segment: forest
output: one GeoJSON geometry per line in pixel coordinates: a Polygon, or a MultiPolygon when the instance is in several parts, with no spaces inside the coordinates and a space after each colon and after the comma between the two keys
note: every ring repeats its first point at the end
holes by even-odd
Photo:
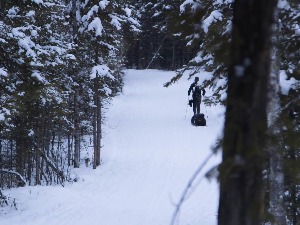
{"type": "MultiPolygon", "coordinates": [[[[261,180],[264,197],[264,212],[261,219],[266,224],[299,225],[300,217],[300,141],[299,137],[300,111],[299,93],[300,87],[300,1],[296,0],[258,1],[236,0],[106,0],[26,0],[22,1],[6,0],[0,2],[0,207],[8,203],[1,190],[26,186],[63,184],[72,180],[69,173],[72,168],[79,168],[90,162],[95,170],[101,167],[102,128],[106,110],[112,98],[122,92],[124,69],[155,69],[167,71],[176,71],[176,76],[163,85],[167,88],[180,80],[183,74],[188,71],[191,79],[201,70],[212,72],[213,78],[203,82],[202,87],[213,91],[213,95],[205,99],[205,106],[210,106],[220,104],[226,107],[245,104],[237,101],[234,97],[247,103],[253,100],[240,95],[241,92],[231,92],[231,88],[239,86],[241,90],[255,91],[257,86],[266,81],[256,83],[260,78],[253,75],[254,82],[237,84],[233,79],[239,75],[231,66],[240,63],[237,54],[232,59],[231,50],[243,47],[245,51],[253,51],[257,42],[244,46],[240,38],[233,35],[233,20],[244,29],[246,37],[252,35],[251,28],[256,29],[262,23],[261,33],[268,35],[266,23],[271,23],[270,49],[271,61],[261,58],[261,68],[270,63],[271,75],[269,83],[260,87],[260,97],[269,102],[266,108],[267,120],[259,117],[262,102],[252,116],[252,111],[244,117],[249,118],[249,127],[259,121],[264,121],[267,132],[266,140],[257,140],[266,143],[258,158],[262,173],[261,180]],[[84,146],[84,138],[89,135],[95,153],[89,158],[82,158],[81,153],[84,146]],[[256,27],[246,27],[245,15],[264,18],[271,13],[265,23],[259,21],[256,27]],[[279,89],[279,73],[284,75],[286,81],[294,83],[288,92],[279,89]],[[262,14],[251,15],[258,6],[262,14]],[[243,6],[250,9],[243,11],[243,6]]],[[[236,157],[235,153],[230,151],[234,146],[237,136],[229,136],[237,130],[228,123],[240,124],[245,119],[232,109],[232,114],[226,115],[224,140],[220,140],[219,147],[223,146],[223,163],[220,168],[221,191],[238,187],[227,186],[224,177],[229,171],[224,170],[226,157],[236,157]]],[[[226,216],[220,207],[234,207],[226,205],[226,199],[231,196],[225,196],[220,202],[219,217],[226,216]]],[[[254,221],[245,224],[260,224],[254,221]]],[[[240,57],[247,57],[240,51],[240,57]]],[[[249,149],[258,147],[250,145],[249,149]]]]}

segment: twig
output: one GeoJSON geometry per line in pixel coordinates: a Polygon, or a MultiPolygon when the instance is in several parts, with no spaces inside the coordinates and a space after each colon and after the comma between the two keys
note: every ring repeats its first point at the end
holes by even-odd
{"type": "MultiPolygon", "coordinates": [[[[170,225],[174,225],[181,207],[181,206],[186,199],[186,195],[187,196],[189,191],[192,187],[192,185],[195,180],[198,176],[199,174],[207,163],[212,157],[214,154],[214,152],[212,152],[197,169],[194,173],[190,179],[183,192],[180,198],[179,202],[176,206],[176,208],[173,214],[170,225]]],[[[197,185],[198,185],[201,183],[199,182],[197,185]]]]}
{"type": "Polygon", "coordinates": [[[0,173],[4,173],[8,174],[15,175],[19,182],[18,186],[19,185],[23,187],[26,186],[26,181],[24,177],[19,173],[14,171],[4,169],[0,169],[0,173]]]}
{"type": "Polygon", "coordinates": [[[147,69],[148,69],[154,60],[155,59],[156,59],[160,50],[163,45],[166,38],[166,35],[163,39],[161,44],[156,52],[152,58],[150,62],[146,68],[147,69]]]}

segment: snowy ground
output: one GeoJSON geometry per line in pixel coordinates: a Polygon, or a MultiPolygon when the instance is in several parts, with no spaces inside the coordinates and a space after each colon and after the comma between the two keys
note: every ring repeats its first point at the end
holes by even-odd
{"type": "MultiPolygon", "coordinates": [[[[75,170],[81,179],[76,183],[68,184],[64,187],[59,186],[51,187],[25,187],[3,192],[16,198],[18,210],[5,209],[0,210],[0,225],[7,225],[160,225],[169,225],[177,203],[192,174],[210,153],[212,145],[221,132],[223,121],[223,109],[219,107],[206,107],[202,106],[201,111],[206,114],[207,127],[195,127],[190,124],[192,109],[187,106],[187,91],[191,82],[184,78],[167,89],[162,86],[175,74],[171,72],[165,72],[154,70],[139,71],[133,70],[128,70],[125,79],[124,93],[114,99],[106,116],[105,133],[103,138],[102,165],[94,171],[91,166],[87,168],[82,164],[82,168],[75,170]]],[[[192,191],[182,206],[176,224],[183,225],[215,225],[216,221],[218,198],[218,186],[215,180],[210,182],[200,176],[196,181],[192,191]]],[[[205,167],[202,174],[220,161],[220,156],[215,156],[205,167]]]]}

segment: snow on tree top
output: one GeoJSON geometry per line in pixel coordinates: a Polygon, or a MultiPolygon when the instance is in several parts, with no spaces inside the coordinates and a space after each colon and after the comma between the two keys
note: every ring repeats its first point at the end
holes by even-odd
{"type": "Polygon", "coordinates": [[[286,71],[281,70],[280,73],[280,81],[281,93],[284,95],[288,95],[289,90],[291,89],[293,85],[297,82],[295,78],[293,77],[292,76],[289,80],[287,74],[286,75],[286,71]]]}
{"type": "Polygon", "coordinates": [[[127,7],[124,9],[124,10],[127,16],[127,17],[131,17],[132,11],[132,10],[127,7]]]}
{"type": "Polygon", "coordinates": [[[105,9],[106,7],[109,3],[109,1],[107,0],[103,0],[99,2],[99,7],[100,5],[101,9],[105,9]]]}
{"type": "Polygon", "coordinates": [[[119,21],[119,18],[117,16],[111,15],[110,14],[111,20],[111,24],[116,27],[117,30],[120,30],[121,29],[121,25],[119,21]]]}
{"type": "Polygon", "coordinates": [[[223,16],[223,15],[220,11],[216,10],[214,10],[210,15],[210,16],[205,19],[202,23],[202,27],[205,33],[209,32],[208,31],[209,26],[214,22],[216,22],[216,20],[222,20],[223,16]]]}
{"type": "Polygon", "coordinates": [[[0,68],[0,78],[2,76],[7,77],[7,72],[4,68],[0,68]]]}
{"type": "Polygon", "coordinates": [[[98,76],[101,77],[107,77],[113,80],[115,79],[113,75],[112,75],[110,70],[108,66],[106,65],[97,65],[92,68],[92,73],[90,74],[90,78],[92,79],[96,78],[98,72],[98,76]]]}
{"type": "Polygon", "coordinates": [[[103,27],[101,21],[99,17],[97,17],[89,24],[88,29],[89,31],[94,30],[95,30],[95,32],[96,36],[100,36],[102,35],[103,27]]]}

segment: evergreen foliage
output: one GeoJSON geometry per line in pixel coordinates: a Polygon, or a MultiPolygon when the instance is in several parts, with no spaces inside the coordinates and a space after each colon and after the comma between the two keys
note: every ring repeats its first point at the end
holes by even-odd
{"type": "MultiPolygon", "coordinates": [[[[83,147],[82,136],[86,134],[95,134],[93,142],[96,147],[95,152],[98,156],[95,165],[100,165],[101,127],[103,120],[103,110],[107,103],[122,90],[122,68],[153,69],[176,70],[176,76],[166,83],[166,87],[179,80],[185,72],[191,76],[201,76],[201,70],[210,71],[213,75],[202,83],[202,88],[211,88],[214,94],[205,98],[205,105],[224,103],[227,90],[227,70],[229,63],[229,48],[231,40],[233,0],[150,0],[88,0],[35,0],[13,1],[0,1],[0,188],[8,188],[14,186],[62,183],[71,179],[68,172],[72,166],[78,167],[82,158],[80,151],[83,147]],[[68,146],[62,145],[63,140],[68,140],[68,146]]],[[[297,140],[300,122],[299,91],[300,69],[299,65],[300,51],[300,5],[298,0],[278,0],[278,12],[280,32],[277,48],[279,53],[280,70],[293,84],[289,92],[281,94],[281,106],[280,117],[282,152],[284,156],[285,182],[285,194],[284,198],[289,224],[295,224],[299,221],[300,191],[298,172],[299,168],[299,144],[297,140]]],[[[6,202],[0,191],[0,203],[6,202]]]]}
{"type": "Polygon", "coordinates": [[[137,38],[133,44],[133,48],[128,53],[127,67],[142,69],[149,68],[169,70],[175,70],[186,64],[192,57],[194,53],[194,49],[186,48],[186,44],[184,39],[181,35],[182,26],[180,24],[180,2],[175,0],[171,1],[149,1],[139,0],[137,4],[139,7],[139,15],[141,27],[141,31],[137,36],[137,38]]]}
{"type": "Polygon", "coordinates": [[[72,1],[52,0],[43,1],[27,0],[17,3],[10,1],[1,2],[0,27],[0,94],[1,98],[0,121],[0,160],[1,188],[24,185],[24,180],[28,185],[61,183],[70,178],[67,172],[70,166],[78,166],[74,160],[77,156],[80,164],[80,145],[79,153],[74,152],[74,146],[81,144],[79,138],[85,134],[91,134],[93,128],[91,119],[94,114],[95,103],[94,96],[102,99],[97,107],[99,139],[101,139],[101,126],[102,118],[101,109],[110,97],[115,96],[122,88],[122,73],[121,69],[124,64],[128,44],[123,32],[134,33],[138,31],[139,24],[135,17],[136,13],[134,6],[124,1],[75,1],[76,12],[75,23],[72,19],[72,1]],[[62,141],[68,139],[68,146],[63,146],[62,141]]]}
{"type": "Polygon", "coordinates": [[[282,73],[287,75],[286,79],[295,81],[288,93],[285,93],[281,98],[281,104],[282,110],[280,114],[280,119],[282,128],[281,132],[282,142],[282,152],[284,156],[285,186],[285,191],[284,201],[287,213],[287,218],[288,224],[297,224],[300,219],[299,214],[300,199],[299,198],[300,184],[298,175],[299,173],[299,148],[300,144],[297,137],[299,134],[299,126],[300,122],[299,117],[300,113],[299,102],[299,90],[300,72],[299,62],[300,54],[299,56],[300,40],[299,38],[300,34],[300,8],[299,1],[289,0],[285,5],[283,1],[279,1],[279,12],[281,32],[279,38],[280,42],[278,47],[281,55],[280,59],[282,73]]]}

